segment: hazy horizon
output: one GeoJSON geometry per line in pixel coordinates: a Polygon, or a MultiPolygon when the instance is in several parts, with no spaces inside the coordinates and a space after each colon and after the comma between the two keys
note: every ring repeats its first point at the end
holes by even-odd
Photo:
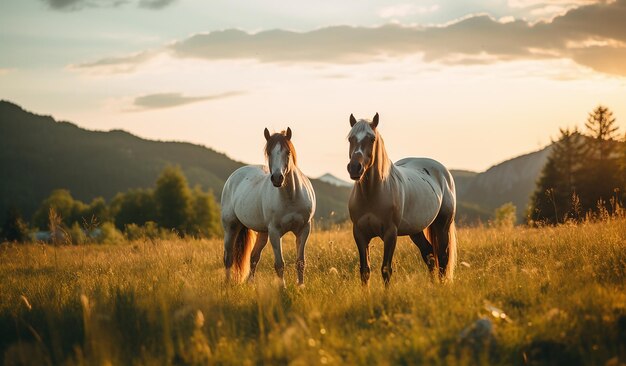
{"type": "Polygon", "coordinates": [[[122,129],[143,138],[189,142],[204,145],[245,163],[262,164],[263,128],[276,131],[291,127],[302,170],[314,178],[327,172],[346,180],[348,115],[368,119],[380,112],[380,130],[392,161],[408,156],[429,156],[451,168],[481,172],[505,160],[544,148],[558,133],[559,127],[583,127],[588,113],[600,103],[613,109],[622,137],[626,129],[626,24],[626,0],[610,1],[577,0],[439,1],[348,1],[316,4],[272,1],[216,1],[208,3],[179,0],[49,0],[27,1],[7,0],[0,7],[0,99],[9,100],[36,114],[45,114],[94,130],[122,129]]]}

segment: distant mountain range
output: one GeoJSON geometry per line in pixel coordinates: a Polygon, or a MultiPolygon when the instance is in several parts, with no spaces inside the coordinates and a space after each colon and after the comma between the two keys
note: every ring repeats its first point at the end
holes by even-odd
{"type": "Polygon", "coordinates": [[[353,183],[345,181],[329,173],[327,173],[317,178],[319,180],[330,184],[335,186],[342,187],[352,187],[353,183]]]}
{"type": "MultiPolygon", "coordinates": [[[[16,206],[28,220],[44,198],[57,188],[68,188],[75,198],[88,202],[99,195],[109,200],[117,193],[131,189],[152,187],[163,168],[169,164],[179,165],[192,185],[199,185],[205,189],[212,189],[218,199],[224,182],[232,172],[244,164],[206,147],[188,143],[153,141],[143,139],[121,130],[104,132],[86,130],[68,122],[55,121],[52,117],[33,114],[10,102],[0,100],[0,220],[2,220],[9,206],[16,206]]],[[[488,220],[497,206],[510,201],[518,207],[518,216],[523,215],[528,199],[549,152],[549,148],[506,161],[480,173],[458,170],[452,172],[457,185],[459,220],[467,223],[488,220]]],[[[312,180],[317,198],[317,219],[339,221],[347,219],[347,202],[352,184],[327,174],[312,180]]]]}
{"type": "Polygon", "coordinates": [[[509,202],[516,206],[518,221],[522,220],[525,216],[530,196],[534,192],[537,181],[552,149],[552,144],[543,149],[511,159],[496,165],[483,172],[470,177],[466,176],[460,179],[458,173],[453,172],[457,185],[457,196],[459,201],[472,205],[478,205],[482,210],[486,210],[491,213],[503,204],[509,202]]]}

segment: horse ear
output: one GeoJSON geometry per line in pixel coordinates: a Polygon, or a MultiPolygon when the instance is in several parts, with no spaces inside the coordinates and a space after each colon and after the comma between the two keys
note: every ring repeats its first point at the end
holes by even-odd
{"type": "Polygon", "coordinates": [[[268,140],[270,139],[270,133],[268,129],[266,128],[265,127],[264,133],[265,139],[268,140]]]}
{"type": "Polygon", "coordinates": [[[350,124],[352,128],[357,122],[354,116],[353,115],[352,113],[350,116],[350,124]]]}
{"type": "Polygon", "coordinates": [[[286,136],[287,140],[291,140],[292,134],[292,132],[289,126],[286,131],[286,136]]]}
{"type": "Polygon", "coordinates": [[[379,117],[378,113],[376,113],[372,121],[372,127],[375,128],[378,126],[379,121],[379,117]]]}

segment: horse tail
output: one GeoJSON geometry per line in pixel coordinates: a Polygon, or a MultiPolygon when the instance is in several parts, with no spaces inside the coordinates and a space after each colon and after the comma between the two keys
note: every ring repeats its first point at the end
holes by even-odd
{"type": "Polygon", "coordinates": [[[450,222],[442,222],[437,220],[426,229],[424,233],[427,239],[431,244],[433,248],[435,264],[435,270],[443,281],[452,282],[454,275],[454,271],[457,260],[457,243],[455,222],[453,216],[450,222]]]}
{"type": "Polygon", "coordinates": [[[449,227],[447,235],[448,235],[448,261],[446,271],[445,279],[450,282],[453,280],[455,267],[457,262],[457,243],[456,228],[454,218],[449,227]]]}
{"type": "Polygon", "coordinates": [[[233,276],[235,281],[241,283],[246,279],[250,271],[250,259],[251,253],[257,234],[256,232],[244,226],[238,233],[235,242],[233,249],[233,276]]]}

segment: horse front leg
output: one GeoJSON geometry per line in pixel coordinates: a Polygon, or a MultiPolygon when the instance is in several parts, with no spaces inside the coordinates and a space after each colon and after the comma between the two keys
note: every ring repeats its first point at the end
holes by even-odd
{"type": "Polygon", "coordinates": [[[310,221],[304,225],[304,226],[300,231],[297,236],[296,240],[297,246],[297,259],[296,264],[298,280],[298,286],[304,286],[304,279],[305,257],[305,246],[309,236],[310,232],[310,221]]]}
{"type": "Polygon", "coordinates": [[[381,272],[384,282],[385,286],[388,287],[392,274],[392,263],[393,255],[395,250],[397,239],[397,229],[395,226],[386,231],[384,237],[383,235],[384,247],[383,261],[382,263],[381,272]]]}
{"type": "Polygon", "coordinates": [[[277,275],[282,286],[285,287],[284,274],[284,262],[282,253],[281,234],[278,229],[269,228],[269,238],[274,254],[274,267],[277,275]]]}
{"type": "Polygon", "coordinates": [[[353,227],[353,234],[357,247],[359,253],[360,267],[360,274],[363,287],[364,286],[368,286],[369,282],[370,274],[369,244],[371,238],[369,238],[354,226],[353,227]]]}

